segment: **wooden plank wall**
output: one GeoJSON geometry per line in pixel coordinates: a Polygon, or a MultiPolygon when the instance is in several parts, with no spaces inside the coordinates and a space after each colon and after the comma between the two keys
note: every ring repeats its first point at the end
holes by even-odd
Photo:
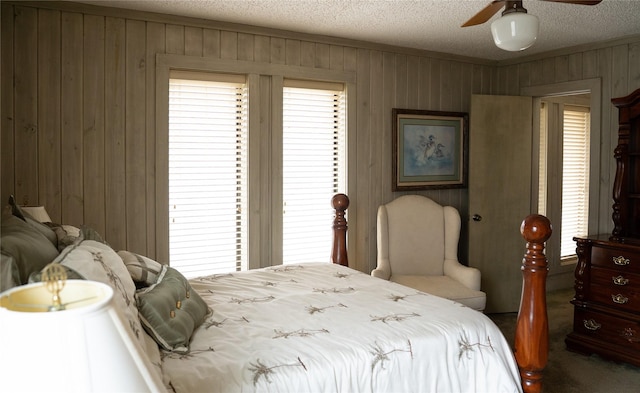
{"type": "MultiPolygon", "coordinates": [[[[54,221],[76,225],[85,224],[97,229],[115,249],[126,249],[154,257],[156,252],[156,210],[164,207],[155,205],[156,174],[155,93],[155,54],[174,54],[218,59],[292,65],[309,68],[356,72],[357,77],[354,130],[357,146],[351,149],[357,166],[354,179],[357,199],[351,202],[356,219],[350,223],[350,240],[355,252],[350,256],[357,269],[368,272],[376,266],[376,207],[402,194],[391,192],[391,108],[468,112],[471,94],[516,94],[520,87],[545,81],[567,78],[601,77],[606,85],[603,102],[639,87],[639,42],[501,67],[489,62],[339,39],[334,39],[200,20],[123,11],[69,3],[2,3],[1,197],[4,202],[11,193],[24,205],[45,205],[54,221]]],[[[441,203],[458,207],[462,216],[461,260],[466,261],[467,189],[419,192],[441,203]]],[[[607,115],[603,116],[604,125],[615,125],[613,110],[605,104],[607,115]]]]}

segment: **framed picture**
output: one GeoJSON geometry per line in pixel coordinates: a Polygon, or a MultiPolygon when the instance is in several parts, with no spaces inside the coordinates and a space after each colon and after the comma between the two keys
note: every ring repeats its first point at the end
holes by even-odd
{"type": "Polygon", "coordinates": [[[446,112],[400,109],[393,108],[392,112],[393,124],[393,191],[434,189],[443,188],[463,188],[467,186],[468,134],[468,113],[446,112]]]}

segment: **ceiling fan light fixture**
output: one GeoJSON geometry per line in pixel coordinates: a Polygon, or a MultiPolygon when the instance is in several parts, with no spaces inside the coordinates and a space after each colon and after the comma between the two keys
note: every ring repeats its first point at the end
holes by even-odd
{"type": "Polygon", "coordinates": [[[496,19],[491,25],[491,30],[496,46],[504,50],[511,51],[520,51],[528,48],[533,45],[538,35],[539,21],[537,17],[529,14],[525,12],[512,12],[504,14],[501,18],[496,19]]]}

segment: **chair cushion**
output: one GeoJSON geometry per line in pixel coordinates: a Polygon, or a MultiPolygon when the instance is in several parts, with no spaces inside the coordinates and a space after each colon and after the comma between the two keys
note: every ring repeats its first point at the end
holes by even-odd
{"type": "Polygon", "coordinates": [[[426,276],[404,275],[392,275],[390,281],[410,287],[423,292],[458,302],[466,306],[479,311],[484,310],[486,303],[486,293],[470,289],[453,279],[447,276],[426,276]]]}

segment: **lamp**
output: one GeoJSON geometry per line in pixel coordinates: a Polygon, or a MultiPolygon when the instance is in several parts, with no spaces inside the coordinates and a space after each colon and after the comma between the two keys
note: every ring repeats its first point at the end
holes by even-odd
{"type": "Polygon", "coordinates": [[[151,392],[165,390],[159,378],[150,372],[150,362],[112,304],[113,289],[102,283],[84,280],[69,280],[53,287],[50,282],[30,284],[13,288],[0,295],[0,383],[4,391],[11,392],[29,391],[34,392],[151,392]],[[58,290],[59,304],[52,300],[58,290]]]}
{"type": "Polygon", "coordinates": [[[529,48],[536,40],[539,26],[539,22],[536,16],[527,14],[527,10],[519,5],[512,8],[506,8],[501,17],[492,22],[491,29],[495,44],[501,49],[509,51],[520,51],[529,48]]]}
{"type": "Polygon", "coordinates": [[[46,210],[44,206],[21,206],[20,209],[24,212],[29,214],[36,220],[41,223],[48,222],[52,222],[52,221],[46,210]]]}

